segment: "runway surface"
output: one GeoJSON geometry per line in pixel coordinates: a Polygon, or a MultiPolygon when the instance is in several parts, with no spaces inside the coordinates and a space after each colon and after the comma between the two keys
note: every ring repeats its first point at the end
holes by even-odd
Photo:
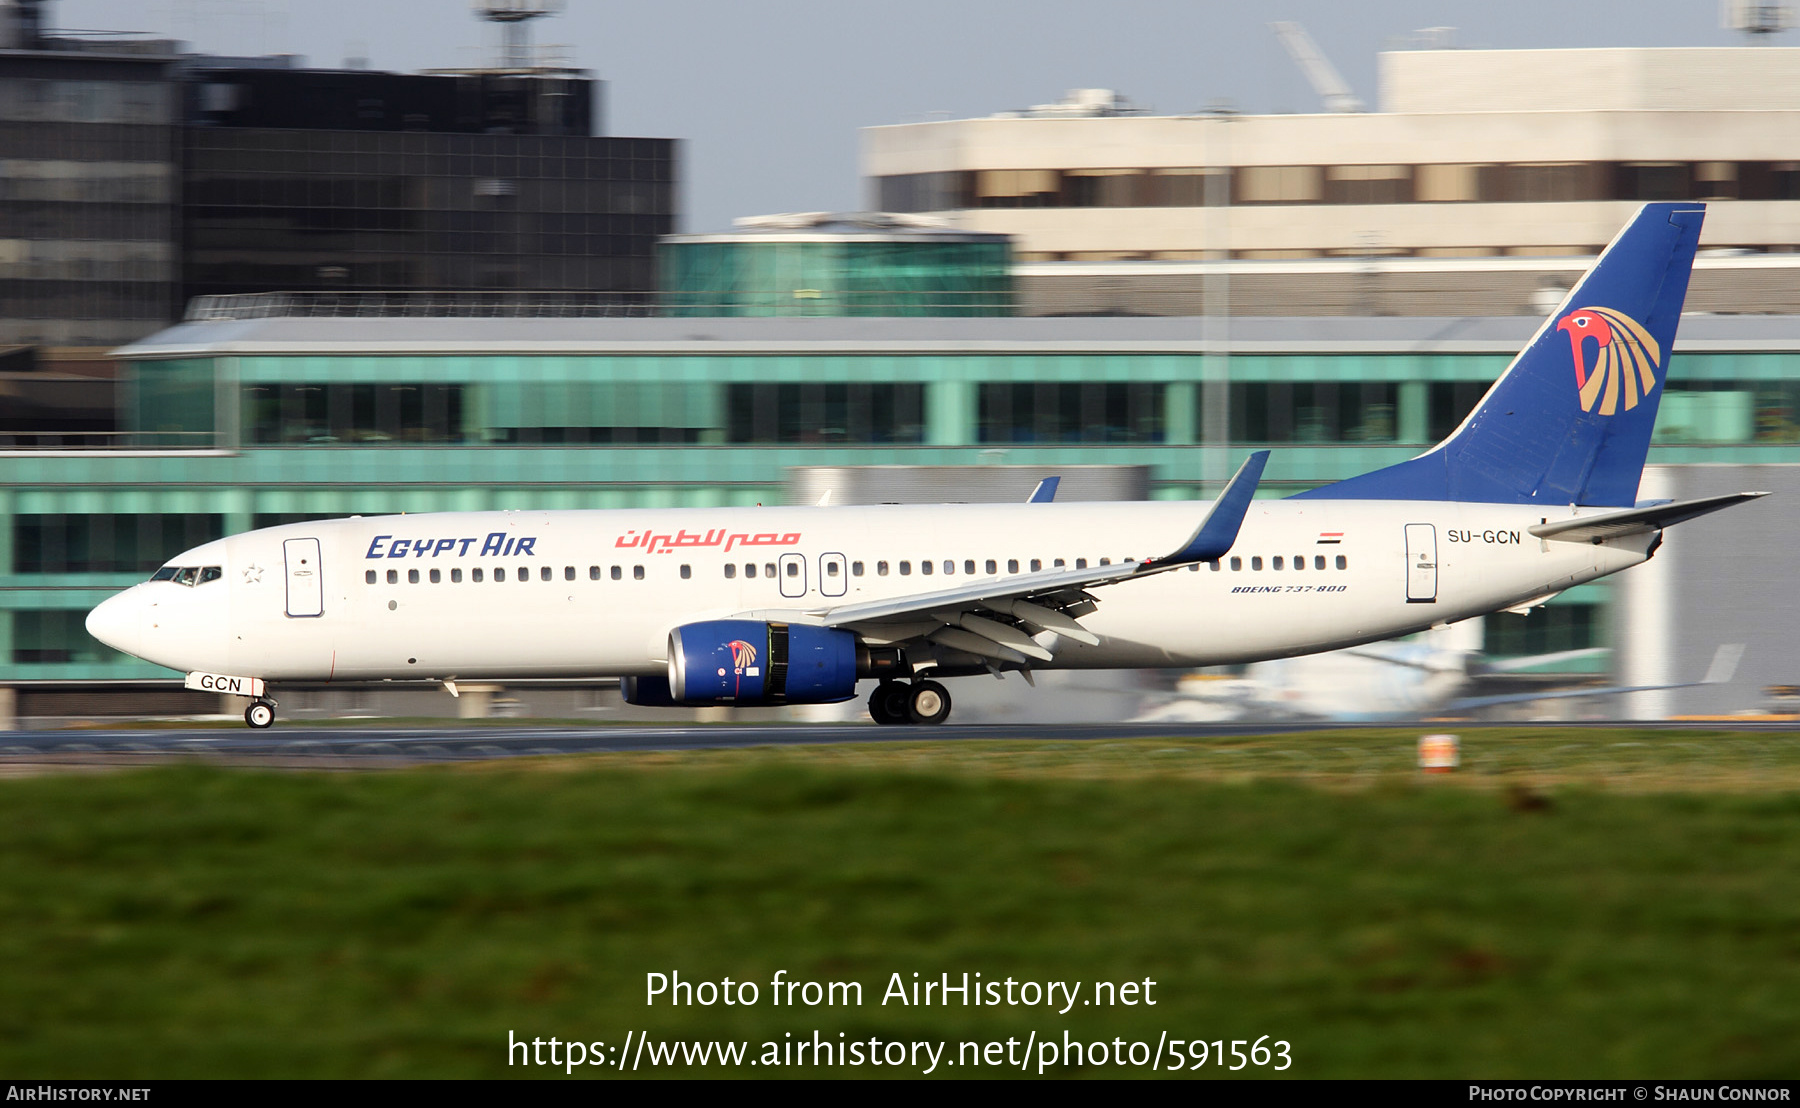
{"type": "Polygon", "coordinates": [[[468,728],[398,727],[279,727],[267,731],[221,728],[0,732],[0,761],[41,759],[48,756],[134,755],[168,757],[185,755],[253,759],[364,760],[387,764],[481,760],[510,757],[634,751],[664,751],[852,743],[995,740],[1069,741],[1180,736],[1205,737],[1319,729],[1307,727],[1121,724],[1099,725],[980,725],[924,727],[880,727],[864,724],[594,726],[552,725],[468,728]]]}
{"type": "MultiPolygon", "coordinates": [[[[1255,736],[1371,726],[1318,724],[1112,724],[961,725],[913,727],[831,724],[608,726],[371,727],[291,726],[264,731],[235,728],[28,731],[0,733],[0,766],[92,761],[110,764],[167,761],[186,757],[233,762],[375,768],[383,766],[535,756],[634,751],[668,751],[850,743],[1000,741],[1078,741],[1255,736]]],[[[1794,723],[1677,723],[1653,724],[1598,722],[1535,725],[1575,728],[1604,727],[1762,731],[1795,729],[1794,723]]],[[[1482,724],[1394,723],[1383,728],[1479,730],[1482,724]]]]}

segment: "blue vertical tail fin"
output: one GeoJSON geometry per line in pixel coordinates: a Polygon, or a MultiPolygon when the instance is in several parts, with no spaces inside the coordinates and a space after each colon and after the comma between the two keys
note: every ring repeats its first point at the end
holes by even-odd
{"type": "Polygon", "coordinates": [[[1630,506],[1635,502],[1704,215],[1704,205],[1696,203],[1646,203],[1601,255],[1462,424],[1432,451],[1390,467],[1300,494],[1297,498],[1430,500],[1630,506]]]}

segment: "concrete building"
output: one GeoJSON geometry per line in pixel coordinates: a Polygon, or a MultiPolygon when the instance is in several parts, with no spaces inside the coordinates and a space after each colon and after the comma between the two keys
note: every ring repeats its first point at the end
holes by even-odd
{"type": "Polygon", "coordinates": [[[1800,245],[1800,48],[1714,49],[1426,50],[1382,54],[1380,110],[1367,113],[1160,116],[1133,114],[1102,98],[985,118],[874,127],[863,132],[862,165],[873,204],[885,210],[947,215],[965,229],[1014,235],[1021,309],[1029,314],[1224,314],[1435,314],[1535,312],[1539,288],[1563,288],[1582,263],[1541,260],[1595,255],[1643,200],[1694,199],[1710,203],[1691,311],[1800,311],[1800,286],[1788,255],[1800,245]],[[1228,258],[1230,291],[1205,308],[1201,284],[1228,258]]]}
{"type": "MultiPolygon", "coordinates": [[[[1452,429],[1537,326],[1533,319],[1238,319],[1227,344],[1202,340],[1189,320],[974,318],[573,318],[563,315],[470,318],[443,314],[443,297],[391,305],[387,315],[350,318],[309,315],[304,298],[242,298],[121,350],[123,449],[13,450],[0,496],[0,685],[166,679],[173,675],[106,650],[84,634],[85,611],[183,548],[219,535],[317,517],[451,509],[613,507],[781,503],[799,466],[1135,466],[1151,498],[1205,496],[1247,448],[1274,447],[1264,491],[1279,496],[1403,460],[1452,429]],[[1222,419],[1207,419],[1207,383],[1230,405],[1222,419]],[[1210,421],[1230,432],[1210,447],[1201,432],[1210,421]]],[[[1800,464],[1800,326],[1785,318],[1701,316],[1688,319],[1671,362],[1652,461],[1669,466],[1800,464]]],[[[1543,613],[1488,621],[1488,648],[1507,655],[1607,643],[1609,584],[1570,589],[1543,613]]]]}

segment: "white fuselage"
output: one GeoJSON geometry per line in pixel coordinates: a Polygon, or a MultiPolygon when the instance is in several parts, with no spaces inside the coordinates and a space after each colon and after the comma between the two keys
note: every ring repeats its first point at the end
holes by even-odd
{"type": "MultiPolygon", "coordinates": [[[[1030,570],[1157,558],[1179,548],[1206,512],[1195,502],[1115,503],[487,512],[370,517],[286,525],[217,540],[172,559],[171,565],[221,567],[219,580],[190,586],[169,581],[145,582],[106,602],[91,623],[119,648],[172,669],[249,675],[275,681],[627,676],[664,674],[672,627],[732,615],[803,623],[834,606],[936,591],[1030,570]]],[[[1416,501],[1270,500],[1252,504],[1232,551],[1218,562],[1090,588],[1100,607],[1080,621],[1101,640],[1095,647],[1060,638],[1047,668],[1192,667],[1292,656],[1400,635],[1510,607],[1643,562],[1653,534],[1597,544],[1538,540],[1526,530],[1547,517],[1543,507],[1416,501]]],[[[865,642],[902,641],[937,626],[929,618],[858,630],[865,642]]],[[[1561,508],[1550,519],[1607,511],[1561,508]]]]}

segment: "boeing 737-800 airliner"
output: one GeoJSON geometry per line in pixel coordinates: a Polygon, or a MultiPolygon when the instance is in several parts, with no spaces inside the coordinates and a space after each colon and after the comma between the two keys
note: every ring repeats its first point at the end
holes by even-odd
{"type": "Polygon", "coordinates": [[[1413,460],[1282,500],[1253,499],[1268,452],[1253,453],[1215,502],[481,512],[358,518],[277,526],[208,543],[179,555],[147,581],[103,602],[87,619],[91,634],[115,648],[188,674],[188,686],[250,695],[249,725],[269,726],[278,682],[425,680],[618,677],[631,704],[675,706],[824,703],[854,698],[859,677],[878,681],[868,706],[877,723],[942,723],[951,707],[942,678],[1054,668],[1191,667],[1285,657],[1369,642],[1527,604],[1647,560],[1667,526],[1760,494],[1641,504],[1636,497],[1704,213],[1701,204],[1645,204],[1450,438],[1413,460]]]}

